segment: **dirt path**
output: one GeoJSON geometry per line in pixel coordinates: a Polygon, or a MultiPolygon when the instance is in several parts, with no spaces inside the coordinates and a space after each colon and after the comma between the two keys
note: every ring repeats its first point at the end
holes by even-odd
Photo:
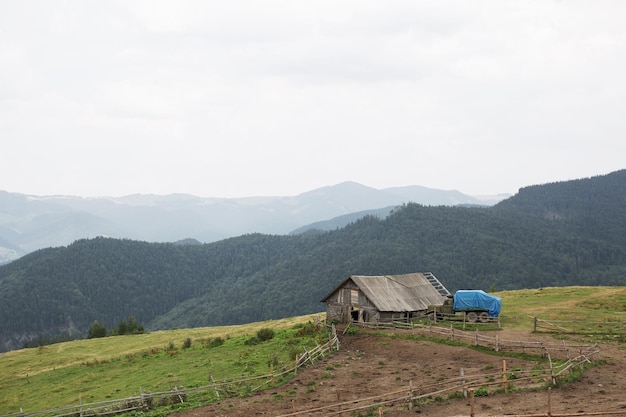
{"type": "MultiPolygon", "coordinates": [[[[341,349],[312,366],[303,370],[293,379],[283,386],[245,398],[224,399],[221,403],[182,413],[180,417],[227,416],[278,416],[296,411],[309,410],[301,416],[319,416],[332,415],[333,407],[317,411],[313,409],[386,393],[407,388],[410,383],[416,392],[421,388],[429,392],[427,387],[445,379],[458,377],[462,368],[465,375],[474,375],[500,369],[504,358],[466,348],[450,346],[423,341],[415,341],[364,334],[341,336],[341,349]]],[[[603,364],[586,371],[582,378],[563,387],[552,390],[551,401],[552,413],[581,413],[609,411],[626,413],[626,345],[613,343],[600,345],[603,364]]],[[[497,394],[486,397],[477,397],[475,401],[475,415],[492,416],[506,414],[547,414],[548,391],[497,394]]],[[[408,410],[408,404],[392,404],[383,406],[384,416],[451,416],[470,415],[469,401],[462,397],[454,400],[437,401],[408,410]]],[[[506,357],[507,369],[529,369],[532,365],[520,359],[506,357]]],[[[536,335],[518,333],[510,334],[500,333],[502,338],[510,337],[514,340],[540,340],[536,335]]],[[[357,412],[340,414],[345,416],[372,415],[365,409],[357,412]]]]}

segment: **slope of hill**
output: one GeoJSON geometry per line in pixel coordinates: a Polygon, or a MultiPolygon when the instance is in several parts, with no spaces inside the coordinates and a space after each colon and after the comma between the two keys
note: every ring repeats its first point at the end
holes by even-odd
{"type": "Polygon", "coordinates": [[[626,170],[621,170],[608,175],[542,185],[531,186],[520,189],[518,194],[497,204],[496,208],[521,215],[544,219],[563,224],[575,233],[601,240],[608,240],[621,245],[626,244],[626,236],[623,232],[626,221],[626,170]]]}
{"type": "Polygon", "coordinates": [[[444,191],[415,186],[379,190],[351,182],[347,182],[314,190],[292,197],[211,198],[180,194],[162,196],[148,195],[133,195],[116,198],[87,198],[63,196],[36,197],[0,191],[0,264],[38,249],[66,245],[78,239],[106,236],[156,242],[167,242],[190,238],[205,242],[211,242],[247,233],[285,234],[301,226],[354,212],[392,206],[411,201],[426,205],[488,204],[491,202],[467,196],[457,191],[444,191]]]}
{"type": "Polygon", "coordinates": [[[415,204],[402,205],[384,219],[368,216],[330,232],[292,236],[251,234],[203,245],[159,244],[107,238],[84,239],[65,247],[37,251],[0,268],[0,342],[6,350],[38,335],[66,333],[84,335],[88,326],[96,319],[110,328],[131,315],[150,329],[233,324],[312,313],[323,307],[318,300],[349,274],[373,275],[431,271],[452,291],[460,288],[509,289],[572,285],[622,285],[626,280],[626,222],[623,218],[626,176],[620,172],[583,180],[573,192],[571,182],[533,187],[493,207],[427,207],[415,204]],[[565,206],[567,215],[551,216],[539,215],[542,207],[565,206]],[[543,186],[551,191],[540,198],[533,197],[543,186]],[[610,233],[596,232],[610,229],[610,233]]]}
{"type": "Polygon", "coordinates": [[[367,216],[373,216],[382,219],[386,218],[396,206],[391,206],[378,209],[360,211],[332,218],[332,219],[316,222],[301,227],[289,233],[290,235],[294,235],[306,233],[312,233],[335,230],[346,226],[349,224],[367,216]]]}

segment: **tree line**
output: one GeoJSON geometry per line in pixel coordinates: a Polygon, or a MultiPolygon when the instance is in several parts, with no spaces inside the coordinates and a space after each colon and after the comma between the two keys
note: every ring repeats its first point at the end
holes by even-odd
{"type": "Polygon", "coordinates": [[[87,335],[87,339],[96,338],[100,338],[110,336],[117,336],[133,334],[140,334],[144,333],[144,326],[138,323],[133,315],[131,315],[128,321],[122,319],[116,328],[109,330],[96,319],[89,328],[87,335]]]}

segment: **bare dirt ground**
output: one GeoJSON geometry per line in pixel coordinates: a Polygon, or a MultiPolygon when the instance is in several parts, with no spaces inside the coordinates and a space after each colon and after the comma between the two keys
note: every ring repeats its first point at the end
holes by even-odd
{"type": "MultiPolygon", "coordinates": [[[[333,415],[339,409],[314,410],[320,407],[345,403],[406,388],[410,384],[415,392],[433,392],[428,386],[444,379],[458,377],[462,368],[465,375],[477,375],[489,370],[501,370],[504,358],[508,369],[528,369],[533,366],[521,359],[497,356],[467,348],[450,346],[437,343],[376,336],[362,332],[356,335],[340,336],[341,349],[300,372],[286,384],[245,398],[228,398],[217,404],[181,413],[180,417],[231,416],[279,416],[302,411],[301,416],[324,416],[328,415],[361,416],[380,415],[367,409],[333,415]]],[[[553,415],[601,412],[612,412],[626,417],[626,345],[617,343],[604,343],[600,345],[602,364],[589,369],[576,381],[551,391],[551,410],[553,415]]],[[[548,394],[546,390],[521,392],[501,393],[475,398],[474,408],[476,416],[548,414],[548,394]]],[[[382,408],[383,416],[470,416],[470,400],[462,398],[434,402],[409,408],[407,403],[386,404],[382,408]]],[[[512,333],[497,332],[502,340],[555,341],[551,336],[517,332],[512,333]]],[[[369,403],[381,402],[378,398],[369,403]]]]}

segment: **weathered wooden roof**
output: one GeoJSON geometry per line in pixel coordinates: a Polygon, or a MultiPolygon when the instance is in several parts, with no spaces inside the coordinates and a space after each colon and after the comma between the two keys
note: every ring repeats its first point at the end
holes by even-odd
{"type": "Polygon", "coordinates": [[[354,282],[379,311],[394,312],[401,312],[426,310],[428,305],[435,304],[435,305],[442,304],[445,297],[433,285],[428,279],[424,273],[410,273],[412,274],[376,276],[372,276],[352,275],[345,280],[322,301],[324,301],[333,293],[338,289],[342,287],[345,282],[350,279],[354,282]]]}

